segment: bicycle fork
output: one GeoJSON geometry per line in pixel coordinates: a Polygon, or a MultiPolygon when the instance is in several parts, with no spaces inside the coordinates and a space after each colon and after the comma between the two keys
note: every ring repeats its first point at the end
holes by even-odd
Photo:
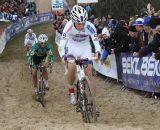
{"type": "Polygon", "coordinates": [[[44,88],[43,88],[45,84],[44,85],[44,80],[42,70],[40,71],[41,73],[39,79],[38,78],[39,84],[39,92],[38,90],[39,94],[44,94],[45,96],[45,93],[44,88]]]}

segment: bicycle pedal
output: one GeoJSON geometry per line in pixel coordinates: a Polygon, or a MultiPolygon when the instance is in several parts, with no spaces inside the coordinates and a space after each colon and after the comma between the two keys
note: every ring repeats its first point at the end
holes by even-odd
{"type": "Polygon", "coordinates": [[[97,113],[96,112],[96,117],[99,117],[101,115],[97,113]]]}
{"type": "Polygon", "coordinates": [[[36,100],[34,101],[39,101],[40,99],[41,98],[37,95],[36,94],[34,98],[36,100]]]}
{"type": "Polygon", "coordinates": [[[44,88],[46,89],[44,90],[49,91],[49,88],[47,87],[44,88]]]}
{"type": "Polygon", "coordinates": [[[78,107],[76,107],[76,112],[80,112],[82,110],[78,107]]]}
{"type": "Polygon", "coordinates": [[[98,118],[100,115],[100,110],[98,109],[97,108],[95,113],[98,118]]]}

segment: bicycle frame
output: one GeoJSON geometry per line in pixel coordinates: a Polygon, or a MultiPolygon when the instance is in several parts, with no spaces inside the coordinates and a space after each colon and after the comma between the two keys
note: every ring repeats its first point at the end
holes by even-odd
{"type": "Polygon", "coordinates": [[[77,77],[80,84],[79,86],[80,88],[80,92],[83,93],[84,91],[84,87],[83,83],[82,83],[86,76],[85,75],[84,66],[83,65],[79,66],[81,65],[76,65],[77,77]]]}
{"type": "Polygon", "coordinates": [[[83,66],[77,65],[76,64],[77,74],[78,80],[81,81],[85,78],[84,66],[82,65],[83,66]]]}

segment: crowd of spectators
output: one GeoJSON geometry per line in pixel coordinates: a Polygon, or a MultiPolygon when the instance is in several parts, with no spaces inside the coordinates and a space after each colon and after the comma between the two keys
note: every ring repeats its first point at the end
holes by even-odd
{"type": "MultiPolygon", "coordinates": [[[[137,56],[142,57],[152,52],[153,57],[156,59],[160,59],[160,49],[159,51],[160,43],[160,21],[159,14],[160,16],[160,12],[159,10],[156,14],[154,7],[149,3],[146,8],[143,8],[138,15],[132,17],[131,16],[129,20],[117,20],[112,16],[110,15],[99,18],[100,17],[95,17],[94,8],[95,7],[91,4],[86,5],[82,5],[87,11],[89,14],[89,19],[95,26],[97,30],[98,37],[102,47],[104,49],[104,53],[102,57],[102,63],[104,62],[108,55],[113,54],[119,55],[122,52],[128,52],[133,53],[133,56],[137,56]]],[[[58,17],[56,21],[54,21],[54,29],[59,30],[57,31],[62,34],[63,28],[67,20],[69,20],[69,12],[67,15],[63,15],[59,17],[58,17]]]]}
{"type": "Polygon", "coordinates": [[[0,6],[0,11],[1,15],[3,14],[5,19],[10,20],[14,22],[15,22],[19,19],[24,17],[27,16],[31,15],[36,14],[36,4],[33,2],[28,3],[24,0],[5,0],[4,4],[0,6]]]}

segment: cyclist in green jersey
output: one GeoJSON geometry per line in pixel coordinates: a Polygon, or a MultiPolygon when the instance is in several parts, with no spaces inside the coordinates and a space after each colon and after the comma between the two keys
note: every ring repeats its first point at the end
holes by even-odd
{"type": "MultiPolygon", "coordinates": [[[[32,46],[29,58],[29,63],[31,67],[32,77],[34,89],[35,93],[37,93],[37,70],[39,65],[42,64],[46,66],[53,64],[54,60],[53,49],[51,45],[51,44],[48,43],[48,37],[44,34],[40,34],[38,38],[38,43],[37,43],[33,46],[32,46]]],[[[48,81],[48,74],[47,69],[46,69],[43,74],[45,80],[44,81],[46,88],[46,90],[49,90],[48,81]]]]}

